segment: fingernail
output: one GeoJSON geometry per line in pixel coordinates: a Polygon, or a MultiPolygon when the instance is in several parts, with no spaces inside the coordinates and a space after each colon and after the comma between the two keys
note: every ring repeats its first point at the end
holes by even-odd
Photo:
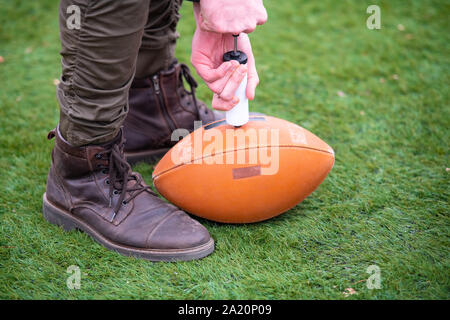
{"type": "Polygon", "coordinates": [[[233,96],[232,103],[236,105],[238,102],[239,104],[239,100],[240,101],[238,97],[235,96],[234,98],[233,96]]]}

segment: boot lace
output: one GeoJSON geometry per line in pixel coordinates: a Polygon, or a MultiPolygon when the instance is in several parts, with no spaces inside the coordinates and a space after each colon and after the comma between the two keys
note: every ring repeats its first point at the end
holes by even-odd
{"type": "Polygon", "coordinates": [[[189,93],[192,95],[194,103],[195,109],[196,107],[197,112],[199,112],[199,109],[197,105],[197,100],[195,95],[195,91],[198,85],[198,84],[192,75],[189,68],[186,64],[180,63],[181,73],[181,74],[189,85],[190,89],[189,93]]]}
{"type": "Polygon", "coordinates": [[[108,170],[109,180],[109,207],[112,207],[112,203],[113,195],[119,193],[119,198],[113,210],[113,215],[110,221],[112,222],[122,206],[125,205],[141,193],[148,192],[156,196],[150,187],[144,184],[142,177],[140,174],[132,172],[131,167],[126,160],[123,152],[124,142],[119,144],[115,144],[108,150],[98,153],[96,156],[100,158],[105,154],[109,159],[108,166],[100,166],[98,167],[104,170],[108,170]],[[130,180],[135,182],[133,184],[129,184],[130,180]],[[129,196],[127,198],[126,196],[128,192],[129,196]]]}

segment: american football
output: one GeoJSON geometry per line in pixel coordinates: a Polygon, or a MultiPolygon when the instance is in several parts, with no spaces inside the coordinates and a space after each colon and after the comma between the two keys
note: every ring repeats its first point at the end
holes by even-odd
{"type": "MultiPolygon", "coordinates": [[[[168,200],[189,213],[214,221],[226,223],[250,223],[266,220],[287,211],[302,201],[316,189],[327,176],[334,164],[334,151],[330,146],[308,130],[288,121],[268,116],[250,116],[249,122],[240,127],[235,127],[221,120],[201,126],[179,141],[157,164],[153,173],[153,182],[158,191],[168,200]]],[[[175,132],[172,138],[177,139],[183,136],[182,132],[175,132]]]]}

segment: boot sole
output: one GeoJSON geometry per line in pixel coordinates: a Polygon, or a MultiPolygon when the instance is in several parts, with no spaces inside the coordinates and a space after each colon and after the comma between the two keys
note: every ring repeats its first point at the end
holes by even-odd
{"type": "Polygon", "coordinates": [[[164,148],[160,149],[146,151],[134,152],[125,152],[125,155],[126,159],[130,165],[133,165],[142,162],[153,164],[159,161],[170,149],[171,148],[164,148]]]}
{"type": "Polygon", "coordinates": [[[70,214],[66,211],[59,208],[49,202],[44,192],[43,199],[43,215],[46,221],[52,224],[62,227],[64,231],[69,231],[77,229],[86,233],[97,242],[108,249],[119,253],[123,255],[146,259],[152,261],[163,261],[167,262],[176,261],[186,261],[198,259],[206,257],[214,251],[214,241],[211,237],[210,241],[203,245],[196,247],[184,249],[146,249],[126,246],[114,242],[106,238],[84,222],[70,214]]]}

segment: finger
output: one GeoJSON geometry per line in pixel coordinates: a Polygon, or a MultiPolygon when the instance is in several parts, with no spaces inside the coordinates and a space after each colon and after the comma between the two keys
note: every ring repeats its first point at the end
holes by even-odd
{"type": "Polygon", "coordinates": [[[212,103],[212,107],[217,110],[225,111],[229,111],[230,110],[236,105],[239,103],[239,98],[235,97],[234,97],[230,100],[224,100],[220,98],[217,94],[214,94],[213,97],[212,103]]]}
{"type": "Polygon", "coordinates": [[[229,70],[233,68],[234,64],[230,61],[229,61],[222,63],[219,67],[215,69],[210,66],[211,65],[199,63],[197,65],[194,61],[193,63],[194,67],[195,67],[197,72],[202,79],[206,82],[213,82],[225,76],[229,70]]]}
{"type": "Polygon", "coordinates": [[[255,96],[256,87],[258,86],[259,82],[259,77],[257,73],[255,68],[253,68],[253,70],[248,72],[248,77],[246,91],[246,95],[249,100],[253,100],[255,96]]]}
{"type": "Polygon", "coordinates": [[[265,8],[263,8],[263,9],[258,17],[257,21],[257,25],[262,25],[267,21],[268,17],[267,12],[265,8]]]}
{"type": "Polygon", "coordinates": [[[256,28],[256,22],[252,23],[245,27],[244,31],[243,32],[248,34],[249,33],[253,32],[256,28]]]}
{"type": "Polygon", "coordinates": [[[245,65],[240,65],[237,69],[231,76],[220,95],[220,98],[224,100],[231,100],[235,95],[235,93],[246,74],[247,72],[247,66],[245,65]]]}
{"type": "Polygon", "coordinates": [[[238,62],[233,60],[233,68],[230,68],[227,72],[225,76],[211,83],[212,82],[206,82],[207,86],[215,93],[220,94],[224,89],[224,88],[232,75],[235,71],[240,65],[238,62]]]}
{"type": "Polygon", "coordinates": [[[259,77],[256,70],[255,62],[254,57],[251,51],[250,51],[248,55],[248,63],[247,61],[248,69],[248,74],[246,91],[246,95],[249,100],[253,100],[255,96],[255,92],[256,88],[259,83],[259,77]]]}
{"type": "Polygon", "coordinates": [[[258,86],[259,82],[259,78],[257,74],[254,75],[250,77],[249,75],[246,90],[246,95],[249,100],[253,100],[255,97],[256,87],[258,86]]]}

